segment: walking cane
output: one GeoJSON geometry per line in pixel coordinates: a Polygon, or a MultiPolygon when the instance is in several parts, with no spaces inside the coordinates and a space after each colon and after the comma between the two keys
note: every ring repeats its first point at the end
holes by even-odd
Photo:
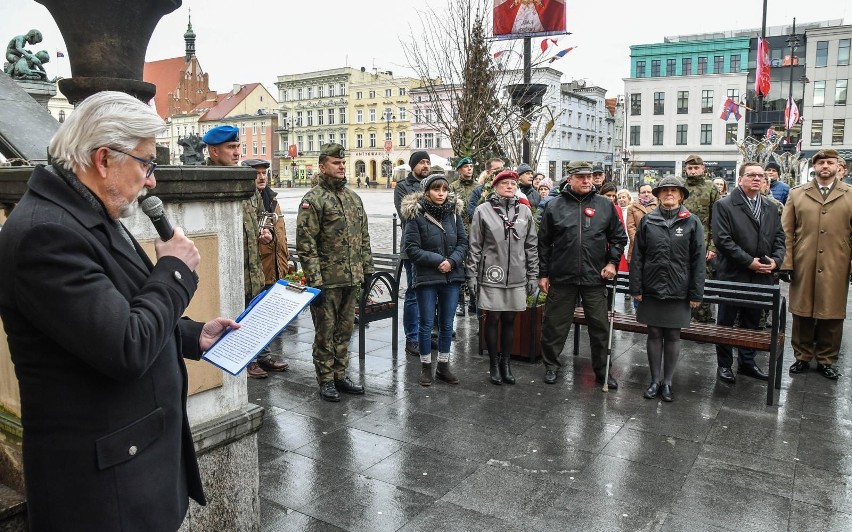
{"type": "Polygon", "coordinates": [[[612,341],[614,321],[614,316],[615,312],[614,308],[617,283],[617,272],[616,275],[613,279],[612,294],[610,309],[609,334],[605,377],[602,389],[603,393],[608,393],[608,380],[612,350],[612,341]]]}

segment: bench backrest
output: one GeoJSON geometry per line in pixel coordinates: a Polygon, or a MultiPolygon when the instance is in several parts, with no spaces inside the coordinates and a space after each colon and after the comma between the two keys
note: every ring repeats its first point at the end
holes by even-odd
{"type": "MultiPolygon", "coordinates": [[[[373,261],[375,270],[381,272],[396,274],[400,260],[398,254],[388,253],[379,253],[373,252],[373,261]]],[[[299,260],[298,255],[294,246],[288,246],[290,258],[298,271],[299,268],[299,260]]]]}
{"type": "MultiPolygon", "coordinates": [[[[779,305],[781,300],[780,285],[761,285],[729,281],[713,280],[705,280],[703,303],[722,304],[753,308],[770,309],[779,305]]],[[[616,291],[620,293],[629,293],[629,272],[618,272],[616,291]]]]}

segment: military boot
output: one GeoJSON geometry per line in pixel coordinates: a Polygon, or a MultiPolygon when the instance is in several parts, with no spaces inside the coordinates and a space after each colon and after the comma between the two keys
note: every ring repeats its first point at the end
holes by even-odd
{"type": "Polygon", "coordinates": [[[422,386],[427,387],[431,385],[433,381],[432,370],[432,366],[431,362],[427,363],[423,362],[425,363],[421,363],[421,371],[419,380],[419,384],[422,386]]]}
{"type": "Polygon", "coordinates": [[[443,362],[439,361],[437,364],[437,367],[435,377],[449,384],[458,384],[459,380],[450,370],[448,361],[443,362]]]}
{"type": "Polygon", "coordinates": [[[500,358],[499,369],[501,377],[503,382],[510,385],[515,384],[516,381],[512,373],[510,364],[511,360],[511,355],[501,354],[500,358]]]}
{"type": "Polygon", "coordinates": [[[499,369],[499,362],[500,358],[498,353],[489,353],[490,365],[490,371],[489,369],[491,383],[497,385],[502,385],[502,378],[499,369]]]}

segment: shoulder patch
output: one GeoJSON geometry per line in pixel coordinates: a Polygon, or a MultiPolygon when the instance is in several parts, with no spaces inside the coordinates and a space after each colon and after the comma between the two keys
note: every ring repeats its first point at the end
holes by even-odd
{"type": "Polygon", "coordinates": [[[683,219],[687,218],[691,216],[691,213],[687,210],[684,209],[678,213],[678,217],[682,219],[683,219]]]}
{"type": "Polygon", "coordinates": [[[310,205],[308,202],[304,202],[301,204],[301,208],[304,209],[310,209],[311,206],[310,205]]]}

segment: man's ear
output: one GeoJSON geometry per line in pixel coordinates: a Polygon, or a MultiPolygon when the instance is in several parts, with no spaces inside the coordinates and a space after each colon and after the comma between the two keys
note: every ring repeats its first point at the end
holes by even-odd
{"type": "Polygon", "coordinates": [[[92,152],[91,155],[92,164],[95,169],[102,178],[107,178],[107,171],[109,166],[112,162],[109,157],[110,153],[109,149],[105,147],[101,147],[92,152]]]}

